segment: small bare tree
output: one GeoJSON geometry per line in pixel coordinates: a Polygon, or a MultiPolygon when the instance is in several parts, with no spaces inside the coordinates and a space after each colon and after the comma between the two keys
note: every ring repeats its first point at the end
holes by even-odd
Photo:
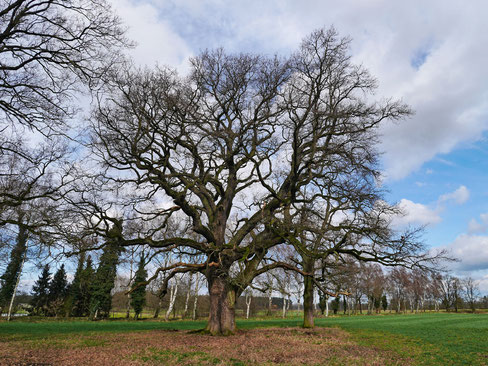
{"type": "Polygon", "coordinates": [[[470,308],[473,313],[476,311],[476,303],[478,300],[480,296],[480,292],[479,290],[478,283],[470,277],[466,278],[462,282],[464,288],[464,292],[466,300],[470,308]]]}

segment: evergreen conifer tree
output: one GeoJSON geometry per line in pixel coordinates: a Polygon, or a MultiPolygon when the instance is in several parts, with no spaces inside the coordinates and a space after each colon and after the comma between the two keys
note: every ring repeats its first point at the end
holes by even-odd
{"type": "Polygon", "coordinates": [[[321,292],[319,292],[319,301],[318,305],[321,311],[322,316],[323,315],[326,309],[327,304],[328,300],[328,297],[324,294],[321,292]]]}
{"type": "Polygon", "coordinates": [[[146,285],[140,285],[145,282],[147,277],[147,272],[145,268],[145,263],[144,256],[141,254],[140,260],[138,266],[138,268],[135,274],[134,283],[132,288],[134,289],[131,295],[131,304],[134,309],[135,313],[135,319],[138,319],[141,313],[146,302],[146,285]]]}
{"type": "Polygon", "coordinates": [[[32,308],[34,314],[41,315],[46,315],[47,311],[48,297],[49,296],[50,278],[49,266],[47,263],[44,267],[42,272],[35,284],[34,284],[32,293],[33,297],[31,301],[32,308]]]}
{"type": "Polygon", "coordinates": [[[93,286],[92,283],[94,279],[95,273],[91,256],[87,256],[86,265],[81,274],[80,285],[80,316],[88,316],[90,313],[90,305],[93,286]]]}
{"type": "Polygon", "coordinates": [[[68,306],[67,307],[70,315],[75,316],[82,316],[82,302],[81,283],[84,269],[85,259],[85,252],[82,252],[79,257],[77,268],[72,282],[70,288],[70,292],[67,299],[68,306]]]}
{"type": "Polygon", "coordinates": [[[381,299],[382,307],[384,311],[386,311],[388,306],[388,301],[386,295],[383,295],[381,299]]]}
{"type": "Polygon", "coordinates": [[[11,252],[10,260],[4,272],[0,278],[0,314],[9,304],[16,287],[17,280],[21,273],[22,263],[27,250],[27,242],[28,234],[26,228],[20,224],[15,245],[11,252]]]}
{"type": "Polygon", "coordinates": [[[51,314],[57,316],[61,313],[68,291],[68,284],[66,276],[66,272],[64,268],[64,264],[63,263],[55,274],[50,284],[49,289],[48,301],[51,314]]]}
{"type": "Polygon", "coordinates": [[[111,308],[112,296],[111,292],[115,285],[116,273],[119,258],[122,248],[121,248],[117,239],[120,235],[122,227],[120,222],[119,222],[109,230],[108,237],[109,237],[103,250],[97,270],[92,281],[90,305],[90,318],[95,319],[99,317],[108,317],[111,308]]]}

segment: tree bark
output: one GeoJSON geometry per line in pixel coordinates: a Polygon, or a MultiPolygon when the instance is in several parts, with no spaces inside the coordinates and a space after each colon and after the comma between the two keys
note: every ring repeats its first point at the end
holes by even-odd
{"type": "MultiPolygon", "coordinates": [[[[22,245],[25,249],[18,273],[15,285],[12,294],[7,317],[7,321],[10,321],[14,302],[22,273],[23,267],[26,259],[27,253],[27,241],[28,237],[26,228],[24,226],[20,225],[19,226],[18,240],[22,243],[22,245]]],[[[0,314],[1,316],[1,311],[0,314]]]]}
{"type": "Polygon", "coordinates": [[[326,302],[326,312],[325,316],[328,317],[329,315],[329,295],[325,294],[326,302]]]}
{"type": "MultiPolygon", "coordinates": [[[[304,281],[304,296],[303,300],[304,310],[304,317],[303,328],[314,328],[314,303],[313,299],[314,291],[313,279],[309,276],[305,276],[304,281]]],[[[308,273],[307,269],[304,270],[308,273]]]]}
{"type": "Polygon", "coordinates": [[[189,306],[190,295],[191,293],[192,279],[193,275],[194,274],[190,273],[189,281],[188,283],[188,287],[185,300],[184,310],[183,314],[182,319],[185,319],[187,315],[189,306]]]}
{"type": "Polygon", "coordinates": [[[158,302],[158,304],[155,310],[155,312],[153,318],[158,318],[159,316],[160,311],[162,304],[162,299],[159,299],[158,302]]]}
{"type": "Polygon", "coordinates": [[[168,321],[170,315],[173,310],[176,298],[176,296],[178,288],[178,283],[176,280],[175,283],[173,287],[171,288],[170,293],[170,297],[169,306],[166,313],[165,317],[165,321],[168,321]]]}
{"type": "Polygon", "coordinates": [[[230,335],[236,333],[235,314],[235,310],[236,292],[229,283],[225,275],[217,275],[214,270],[213,272],[207,275],[210,300],[210,307],[208,323],[206,329],[211,335],[230,335]]]}
{"type": "MultiPolygon", "coordinates": [[[[13,307],[14,299],[15,301],[16,294],[19,284],[21,276],[27,253],[27,250],[26,250],[23,257],[20,268],[17,278],[13,293],[12,294],[7,317],[7,321],[10,321],[13,307]]],[[[1,312],[0,314],[1,316],[1,312]]]]}
{"type": "Polygon", "coordinates": [[[249,293],[246,293],[246,299],[245,297],[247,309],[246,310],[246,319],[249,319],[250,311],[250,307],[252,299],[251,293],[247,292],[249,293]]]}
{"type": "Polygon", "coordinates": [[[198,294],[200,281],[200,277],[198,274],[196,277],[194,293],[194,299],[193,308],[192,319],[195,320],[196,320],[197,316],[197,312],[198,294]]]}
{"type": "Polygon", "coordinates": [[[268,291],[268,316],[271,316],[272,314],[272,289],[271,287],[268,291]]]}

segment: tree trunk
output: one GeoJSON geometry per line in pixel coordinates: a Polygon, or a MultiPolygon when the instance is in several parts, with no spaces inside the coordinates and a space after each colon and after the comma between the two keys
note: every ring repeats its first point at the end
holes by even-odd
{"type": "Polygon", "coordinates": [[[246,319],[249,319],[250,311],[250,307],[252,299],[251,293],[247,292],[249,293],[246,293],[246,299],[245,297],[247,309],[246,310],[246,319]]]}
{"type": "Polygon", "coordinates": [[[218,275],[214,272],[207,275],[210,300],[210,307],[208,323],[206,329],[211,335],[230,335],[236,333],[235,312],[236,293],[224,275],[218,275]]]}
{"type": "MultiPolygon", "coordinates": [[[[304,276],[304,293],[303,297],[304,313],[304,317],[303,328],[314,328],[314,295],[314,290],[313,279],[309,276],[304,276]]],[[[306,269],[305,270],[306,272],[310,272],[306,269]]]]}
{"type": "Polygon", "coordinates": [[[158,302],[158,304],[155,310],[155,312],[153,318],[158,318],[162,303],[162,299],[159,299],[158,302]]]}
{"type": "Polygon", "coordinates": [[[165,321],[168,321],[170,315],[173,310],[176,298],[177,291],[178,287],[178,283],[175,281],[175,283],[173,287],[171,288],[170,293],[170,299],[168,309],[165,316],[165,321]]]}
{"type": "MultiPolygon", "coordinates": [[[[10,321],[11,317],[11,314],[16,294],[19,284],[21,276],[27,253],[27,248],[26,248],[20,267],[16,282],[12,295],[9,308],[7,317],[7,321],[10,321]]],[[[27,241],[27,236],[26,239],[27,241]]],[[[1,312],[0,314],[1,316],[1,312]]]]}
{"type": "Polygon", "coordinates": [[[198,293],[199,289],[200,275],[197,275],[195,283],[194,296],[193,310],[192,317],[193,320],[196,320],[197,314],[198,293]]]}
{"type": "Polygon", "coordinates": [[[199,294],[195,293],[194,300],[192,316],[192,320],[196,320],[197,316],[197,307],[198,299],[198,295],[199,294]]]}
{"type": "Polygon", "coordinates": [[[130,309],[131,305],[130,300],[130,294],[127,294],[126,307],[126,313],[125,318],[128,319],[129,319],[130,315],[130,309]]]}
{"type": "Polygon", "coordinates": [[[286,310],[287,300],[285,296],[283,296],[283,300],[282,315],[283,320],[286,316],[286,310]]]}
{"type": "Polygon", "coordinates": [[[268,291],[268,316],[271,316],[272,314],[272,289],[271,287],[268,291]]]}
{"type": "Polygon", "coordinates": [[[191,295],[192,278],[193,274],[191,272],[190,274],[189,281],[188,285],[187,294],[186,294],[184,310],[182,318],[185,319],[187,315],[189,305],[190,293],[191,295]]]}
{"type": "Polygon", "coordinates": [[[329,315],[329,297],[326,293],[326,295],[324,295],[326,299],[326,306],[325,317],[328,317],[329,315]]]}

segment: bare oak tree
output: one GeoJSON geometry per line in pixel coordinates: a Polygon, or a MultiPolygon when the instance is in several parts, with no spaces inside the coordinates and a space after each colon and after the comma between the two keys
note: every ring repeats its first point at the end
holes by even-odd
{"type": "Polygon", "coordinates": [[[382,121],[402,118],[409,115],[410,109],[400,102],[388,100],[381,102],[370,100],[377,83],[364,68],[353,64],[348,53],[349,40],[340,38],[332,29],[316,31],[304,40],[298,51],[286,60],[250,54],[228,55],[222,50],[204,52],[191,60],[191,71],[188,77],[181,77],[170,69],[142,70],[121,69],[111,82],[111,92],[100,96],[100,108],[96,111],[93,123],[93,154],[101,164],[102,174],[92,179],[109,193],[80,193],[72,202],[84,209],[85,223],[99,235],[106,235],[110,227],[122,217],[126,220],[152,222],[151,229],[132,237],[120,235],[118,242],[125,246],[144,244],[161,250],[199,253],[204,259],[196,263],[177,261],[158,270],[168,272],[166,284],[178,273],[199,272],[206,276],[210,297],[210,313],[207,331],[213,334],[229,334],[235,332],[234,308],[236,299],[257,276],[276,268],[292,270],[312,277],[309,266],[295,266],[268,255],[271,248],[283,243],[293,246],[299,253],[314,258],[339,253],[368,261],[382,260],[386,264],[407,258],[414,260],[422,248],[409,237],[392,238],[388,225],[390,216],[396,209],[381,201],[381,195],[373,187],[378,176],[375,163],[378,155],[374,147],[378,139],[377,129],[382,121]],[[168,231],[166,225],[171,220],[181,226],[182,230],[168,231]],[[314,214],[299,226],[304,209],[314,214]],[[317,249],[311,250],[303,240],[317,242],[317,249]],[[333,217],[338,216],[345,215],[335,227],[333,217]]]}
{"type": "Polygon", "coordinates": [[[124,37],[125,30],[105,0],[0,0],[0,215],[10,208],[19,206],[23,202],[35,200],[41,197],[55,198],[58,189],[65,184],[61,159],[66,157],[66,139],[69,133],[69,128],[80,106],[79,97],[81,92],[101,86],[103,77],[113,65],[123,61],[121,50],[130,44],[124,37]],[[46,186],[46,177],[57,170],[60,177],[46,186]]]}

